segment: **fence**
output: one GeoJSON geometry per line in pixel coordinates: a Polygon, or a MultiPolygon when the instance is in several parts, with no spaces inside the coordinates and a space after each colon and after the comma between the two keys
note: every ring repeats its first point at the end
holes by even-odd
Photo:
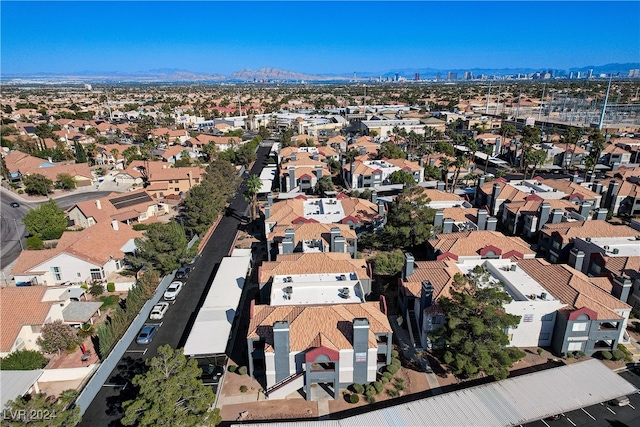
{"type": "Polygon", "coordinates": [[[93,376],[88,382],[76,400],[76,406],[79,406],[81,415],[83,415],[86,410],[96,396],[115,368],[142,326],[146,322],[152,308],[161,298],[167,288],[174,278],[175,271],[164,277],[158,287],[154,296],[146,302],[125,333],[115,346],[109,355],[100,365],[93,376]]]}

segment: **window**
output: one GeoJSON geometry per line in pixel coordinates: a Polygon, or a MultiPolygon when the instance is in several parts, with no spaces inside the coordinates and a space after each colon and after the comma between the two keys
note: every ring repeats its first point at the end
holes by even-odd
{"type": "Polygon", "coordinates": [[[546,321],[553,321],[553,313],[549,313],[541,317],[541,319],[543,322],[546,321]]]}
{"type": "Polygon", "coordinates": [[[179,187],[175,187],[174,190],[174,191],[179,192],[180,190],[180,188],[179,187]]]}
{"type": "Polygon", "coordinates": [[[58,281],[62,280],[60,267],[51,267],[51,270],[53,274],[56,281],[58,281]]]}
{"type": "Polygon", "coordinates": [[[199,183],[200,179],[201,178],[194,178],[194,181],[197,185],[199,183]]]}
{"type": "Polygon", "coordinates": [[[553,249],[557,249],[556,250],[560,249],[560,245],[561,246],[559,241],[555,240],[554,241],[553,239],[552,244],[553,249]]]}
{"type": "Polygon", "coordinates": [[[549,261],[552,263],[556,263],[557,261],[557,257],[555,255],[551,254],[549,256],[549,261]]]}
{"type": "Polygon", "coordinates": [[[117,259],[116,261],[115,259],[115,264],[116,270],[121,270],[119,269],[123,268],[123,264],[122,260],[117,259]]]}
{"type": "Polygon", "coordinates": [[[587,322],[581,322],[579,323],[574,323],[572,327],[572,331],[576,332],[581,331],[586,331],[587,329],[587,322]]]}
{"type": "Polygon", "coordinates": [[[97,268],[95,269],[90,269],[90,273],[92,281],[93,280],[102,280],[103,278],[102,268],[97,268]]]}
{"type": "Polygon", "coordinates": [[[568,345],[567,351],[581,351],[582,349],[582,342],[570,342],[568,345]]]}
{"type": "Polygon", "coordinates": [[[534,314],[524,314],[523,318],[523,322],[533,322],[534,318],[534,314]]]}

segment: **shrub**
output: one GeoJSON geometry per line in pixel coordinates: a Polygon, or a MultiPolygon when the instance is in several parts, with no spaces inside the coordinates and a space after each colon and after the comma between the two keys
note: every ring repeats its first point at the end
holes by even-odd
{"type": "Polygon", "coordinates": [[[372,395],[370,395],[366,397],[366,399],[367,403],[372,404],[376,402],[376,400],[374,396],[372,395]]]}
{"type": "Polygon", "coordinates": [[[99,282],[93,282],[89,288],[89,292],[92,296],[96,297],[104,293],[105,288],[103,284],[99,282]]]}
{"type": "Polygon", "coordinates": [[[29,370],[42,369],[49,362],[41,352],[33,350],[20,350],[12,353],[3,359],[1,359],[0,365],[0,369],[5,370],[29,370]]]}
{"type": "Polygon", "coordinates": [[[39,236],[31,236],[26,239],[26,245],[27,249],[34,250],[39,250],[43,249],[43,243],[39,236]]]}
{"type": "Polygon", "coordinates": [[[391,356],[393,358],[398,358],[399,354],[398,351],[394,349],[393,351],[392,349],[391,356]]]}
{"type": "Polygon", "coordinates": [[[237,369],[237,373],[240,375],[247,375],[247,368],[246,366],[242,366],[237,369]]]}
{"type": "Polygon", "coordinates": [[[611,360],[612,358],[613,357],[611,352],[604,350],[605,351],[601,351],[600,354],[601,357],[606,360],[611,360]]]}
{"type": "Polygon", "coordinates": [[[399,370],[399,367],[394,365],[388,365],[386,368],[387,372],[388,372],[393,375],[399,370]]]}
{"type": "Polygon", "coordinates": [[[381,378],[381,383],[384,384],[390,383],[388,382],[390,381],[389,378],[385,377],[384,377],[381,378]]]}
{"type": "Polygon", "coordinates": [[[232,373],[236,371],[238,367],[235,365],[230,365],[228,369],[230,373],[231,371],[232,373]]]}
{"type": "Polygon", "coordinates": [[[543,350],[542,348],[538,348],[537,350],[537,354],[540,355],[542,354],[543,350]]]}
{"type": "Polygon", "coordinates": [[[401,361],[397,358],[392,358],[391,361],[391,365],[396,366],[399,368],[401,365],[401,361]]]}
{"type": "Polygon", "coordinates": [[[399,396],[399,391],[395,389],[390,389],[385,392],[391,397],[394,398],[399,396]]]}
{"type": "Polygon", "coordinates": [[[567,351],[566,353],[566,357],[568,358],[572,358],[574,356],[572,351],[567,351]]]}
{"type": "Polygon", "coordinates": [[[364,386],[362,384],[354,383],[352,386],[353,391],[358,394],[363,394],[365,390],[364,386]]]}
{"type": "Polygon", "coordinates": [[[405,386],[403,382],[397,382],[394,386],[396,390],[400,391],[405,389],[405,386]]]}
{"type": "Polygon", "coordinates": [[[349,397],[349,399],[350,403],[354,404],[359,402],[360,399],[358,394],[351,394],[349,397]]]}
{"type": "Polygon", "coordinates": [[[239,389],[241,393],[246,393],[248,389],[246,385],[241,385],[239,389]]]}
{"type": "Polygon", "coordinates": [[[367,385],[365,391],[365,395],[367,396],[371,396],[376,394],[376,392],[375,388],[371,385],[367,385]]]}
{"type": "Polygon", "coordinates": [[[115,292],[115,283],[113,282],[108,282],[107,285],[107,291],[110,292],[115,292]]]}
{"type": "Polygon", "coordinates": [[[382,375],[382,377],[387,379],[387,381],[389,381],[393,378],[393,374],[389,372],[384,372],[382,375]]]}
{"type": "Polygon", "coordinates": [[[133,230],[140,231],[148,230],[149,224],[137,223],[132,226],[133,230]]]}
{"type": "Polygon", "coordinates": [[[85,290],[88,290],[88,285],[85,283],[84,283],[80,285],[81,288],[85,290]]]}
{"type": "Polygon", "coordinates": [[[578,351],[576,352],[575,353],[575,358],[581,358],[586,356],[586,353],[582,351],[578,351]]]}
{"type": "Polygon", "coordinates": [[[625,355],[624,352],[618,349],[614,349],[612,353],[612,357],[614,361],[618,361],[624,359],[625,355]]]}
{"type": "Polygon", "coordinates": [[[380,381],[376,381],[372,383],[376,391],[376,394],[378,394],[382,392],[383,388],[383,386],[381,382],[380,381]]]}
{"type": "Polygon", "coordinates": [[[79,329],[77,333],[79,337],[83,339],[87,337],[91,336],[95,334],[95,328],[92,324],[84,323],[79,329]]]}

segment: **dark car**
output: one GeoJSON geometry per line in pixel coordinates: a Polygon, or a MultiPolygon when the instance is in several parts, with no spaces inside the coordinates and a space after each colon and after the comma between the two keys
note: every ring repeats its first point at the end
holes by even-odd
{"type": "Polygon", "coordinates": [[[149,344],[152,340],[158,329],[158,325],[148,324],[143,326],[138,335],[136,341],[139,344],[149,344]]]}
{"type": "Polygon", "coordinates": [[[15,202],[11,202],[10,205],[11,207],[16,208],[20,207],[19,203],[15,202]]]}
{"type": "Polygon", "coordinates": [[[188,266],[183,266],[178,269],[178,270],[175,276],[176,279],[187,279],[189,275],[193,268],[188,266]]]}

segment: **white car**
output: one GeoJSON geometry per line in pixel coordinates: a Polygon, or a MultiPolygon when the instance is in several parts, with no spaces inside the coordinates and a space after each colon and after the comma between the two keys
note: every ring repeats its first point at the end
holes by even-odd
{"type": "Polygon", "coordinates": [[[169,307],[169,303],[165,302],[162,302],[157,304],[152,308],[149,318],[155,320],[159,320],[163,318],[165,314],[169,307]]]}
{"type": "Polygon", "coordinates": [[[177,296],[181,290],[183,286],[183,283],[179,281],[175,281],[171,283],[167,289],[164,294],[164,299],[167,300],[175,300],[177,296]]]}

